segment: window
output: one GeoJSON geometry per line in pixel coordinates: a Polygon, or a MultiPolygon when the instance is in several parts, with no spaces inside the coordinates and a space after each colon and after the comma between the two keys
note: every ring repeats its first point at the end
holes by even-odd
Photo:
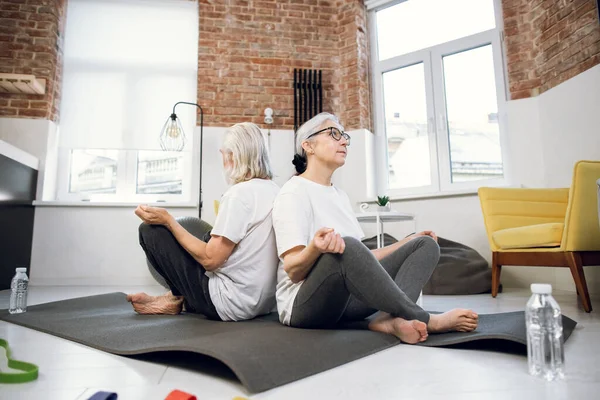
{"type": "Polygon", "coordinates": [[[71,161],[70,170],[69,193],[95,193],[112,194],[116,193],[117,185],[117,166],[119,158],[119,152],[114,150],[73,150],[70,157],[71,161]]]}
{"type": "Polygon", "coordinates": [[[191,197],[193,135],[196,121],[196,107],[178,106],[177,112],[186,133],[187,142],[183,152],[173,153],[160,151],[159,134],[175,103],[179,101],[195,102],[197,83],[198,14],[197,3],[183,0],[148,1],[140,0],[107,1],[100,0],[70,0],[68,5],[65,35],[59,150],[58,200],[86,200],[111,202],[166,201],[190,201],[191,197]]]}
{"type": "Polygon", "coordinates": [[[498,184],[503,181],[504,173],[501,140],[502,136],[502,116],[505,100],[504,78],[499,31],[496,27],[495,8],[500,6],[493,0],[408,0],[401,2],[366,2],[378,4],[370,12],[375,119],[375,128],[379,177],[378,190],[398,197],[443,192],[470,190],[482,185],[498,184]]]}
{"type": "Polygon", "coordinates": [[[136,193],[139,194],[165,193],[177,195],[182,193],[182,186],[184,167],[184,159],[182,153],[174,152],[140,151],[137,155],[137,168],[136,193]]]}

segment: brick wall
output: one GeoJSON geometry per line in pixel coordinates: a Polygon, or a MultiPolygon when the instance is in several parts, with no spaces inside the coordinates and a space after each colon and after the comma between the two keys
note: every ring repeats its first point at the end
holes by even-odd
{"type": "Polygon", "coordinates": [[[0,93],[0,116],[8,117],[41,118],[57,121],[60,96],[60,78],[62,71],[62,49],[66,0],[0,0],[0,73],[32,74],[39,78],[46,79],[46,95],[32,95],[0,93]]]}
{"type": "Polygon", "coordinates": [[[600,24],[598,20],[596,0],[503,0],[503,10],[506,52],[508,71],[509,87],[512,99],[525,98],[535,96],[600,63],[600,24]]]}
{"type": "MultiPolygon", "coordinates": [[[[276,112],[272,128],[289,129],[293,128],[293,68],[323,69],[324,97],[324,110],[337,114],[348,129],[371,128],[369,76],[369,52],[365,10],[362,0],[231,0],[226,3],[216,0],[199,0],[200,18],[198,100],[205,110],[205,123],[210,126],[225,126],[237,122],[250,120],[263,125],[263,109],[270,106],[276,112]]],[[[509,85],[512,99],[535,96],[600,63],[600,25],[597,19],[596,0],[503,0],[505,39],[509,85]]],[[[48,81],[46,95],[19,95],[0,93],[0,116],[9,116],[58,120],[62,66],[62,44],[66,0],[0,0],[0,72],[33,74],[48,81]]]]}
{"type": "MultiPolygon", "coordinates": [[[[274,129],[293,129],[293,68],[321,69],[323,73],[323,109],[338,115],[347,129],[371,127],[368,63],[368,38],[366,34],[366,13],[362,0],[231,0],[225,5],[219,0],[199,0],[199,24],[198,101],[204,108],[206,126],[227,126],[234,123],[249,120],[265,126],[263,111],[268,106],[274,110],[274,129]]],[[[60,96],[60,77],[62,73],[62,38],[66,0],[0,0],[0,72],[33,74],[47,80],[47,92],[45,96],[0,94],[0,116],[43,118],[57,121],[60,96]]]]}
{"type": "Polygon", "coordinates": [[[347,129],[371,128],[368,83],[368,41],[366,33],[366,14],[362,0],[231,0],[225,5],[219,0],[200,0],[198,100],[205,110],[205,124],[211,126],[226,126],[233,123],[250,120],[264,127],[263,109],[270,106],[274,111],[274,129],[293,129],[293,68],[323,69],[323,109],[338,115],[347,129]]]}
{"type": "Polygon", "coordinates": [[[334,86],[339,98],[339,109],[338,114],[342,121],[346,125],[346,129],[361,128],[371,129],[371,103],[369,79],[369,43],[367,31],[367,16],[363,1],[356,0],[352,1],[339,1],[337,5],[339,22],[339,56],[340,64],[334,80],[334,86]]]}

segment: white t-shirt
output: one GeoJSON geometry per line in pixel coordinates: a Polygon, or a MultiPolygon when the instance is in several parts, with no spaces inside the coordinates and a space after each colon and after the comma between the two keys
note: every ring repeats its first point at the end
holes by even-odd
{"type": "Polygon", "coordinates": [[[273,224],[276,236],[277,246],[277,253],[280,258],[277,274],[277,286],[276,297],[280,322],[289,326],[294,300],[303,282],[293,283],[283,268],[282,254],[297,246],[307,246],[313,238],[316,231],[322,228],[332,228],[343,237],[347,236],[362,239],[364,234],[355,216],[347,194],[334,186],[325,186],[296,175],[283,185],[275,201],[273,208],[273,224]]]}
{"type": "Polygon", "coordinates": [[[217,217],[211,234],[225,237],[238,245],[221,268],[205,274],[209,277],[209,290],[212,301],[221,319],[225,321],[235,321],[248,319],[271,312],[275,305],[275,298],[276,273],[278,261],[274,231],[272,225],[272,207],[279,188],[273,181],[261,179],[254,179],[233,185],[222,197],[217,217]]]}

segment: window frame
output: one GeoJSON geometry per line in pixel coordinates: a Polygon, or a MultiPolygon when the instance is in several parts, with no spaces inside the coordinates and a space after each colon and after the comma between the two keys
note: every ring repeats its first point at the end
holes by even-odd
{"type": "Polygon", "coordinates": [[[433,81],[426,78],[432,75],[430,57],[428,50],[426,49],[391,58],[380,62],[381,69],[373,75],[374,79],[374,90],[375,96],[379,101],[379,105],[375,106],[376,126],[381,126],[383,131],[381,135],[383,140],[376,140],[376,150],[380,156],[376,158],[380,161],[379,171],[386,171],[385,176],[385,192],[395,197],[414,194],[432,194],[437,192],[439,185],[438,162],[436,136],[433,130],[434,125],[431,120],[434,110],[433,81]],[[388,189],[389,163],[387,147],[387,134],[385,131],[385,113],[383,79],[383,74],[407,67],[419,64],[422,62],[425,76],[426,107],[428,118],[428,126],[427,130],[428,134],[430,161],[431,179],[431,184],[426,186],[401,189],[388,189]]]}
{"type": "Polygon", "coordinates": [[[368,16],[371,52],[371,82],[373,86],[373,95],[376,177],[375,186],[378,194],[384,193],[393,198],[423,197],[471,191],[475,192],[480,186],[503,186],[508,184],[507,173],[507,125],[506,110],[507,104],[506,66],[502,39],[502,14],[500,0],[494,0],[494,8],[496,23],[496,28],[380,61],[378,54],[377,22],[376,13],[386,8],[402,2],[398,1],[381,2],[378,7],[370,8],[368,16]],[[498,114],[499,136],[504,177],[452,183],[451,179],[450,150],[449,137],[446,124],[447,116],[442,57],[482,47],[491,44],[494,65],[498,114]],[[389,189],[389,165],[387,145],[383,80],[384,73],[413,65],[421,62],[424,64],[426,97],[428,118],[428,131],[430,147],[431,184],[427,186],[395,189],[389,189]]]}

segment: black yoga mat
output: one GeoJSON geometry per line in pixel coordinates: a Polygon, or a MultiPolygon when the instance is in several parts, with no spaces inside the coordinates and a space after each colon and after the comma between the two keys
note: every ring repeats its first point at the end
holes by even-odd
{"type": "MultiPolygon", "coordinates": [[[[275,313],[245,322],[219,322],[207,320],[202,315],[182,314],[173,316],[136,314],[122,293],[111,293],[30,306],[25,314],[10,315],[6,310],[0,311],[0,319],[6,321],[77,342],[107,352],[120,355],[136,355],[160,352],[190,352],[212,357],[220,361],[230,368],[250,392],[261,392],[338,366],[399,344],[394,336],[358,329],[313,330],[292,328],[280,324],[275,313]]],[[[480,315],[479,327],[475,332],[463,333],[430,334],[423,346],[449,346],[469,342],[469,348],[499,350],[498,342],[518,343],[522,353],[526,354],[526,332],[523,312],[480,315]]],[[[569,337],[577,322],[563,316],[563,325],[565,340],[569,337]]]]}

